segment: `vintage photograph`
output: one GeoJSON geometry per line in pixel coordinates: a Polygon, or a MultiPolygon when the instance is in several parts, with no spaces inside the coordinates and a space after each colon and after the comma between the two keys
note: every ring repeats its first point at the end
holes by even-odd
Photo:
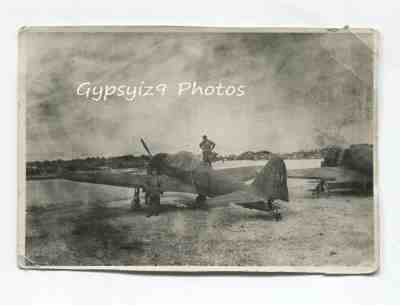
{"type": "Polygon", "coordinates": [[[18,91],[19,113],[19,206],[18,262],[22,268],[205,272],[235,271],[256,272],[374,273],[379,265],[378,212],[376,176],[377,114],[376,90],[377,32],[371,29],[251,28],[105,27],[27,27],[19,31],[19,68],[18,91]]]}

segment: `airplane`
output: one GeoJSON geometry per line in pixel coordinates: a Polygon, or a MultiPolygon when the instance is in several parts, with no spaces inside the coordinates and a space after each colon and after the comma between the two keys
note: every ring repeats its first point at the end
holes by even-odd
{"type": "MultiPolygon", "coordinates": [[[[144,140],[140,140],[150,159],[148,166],[148,172],[155,169],[162,179],[162,187],[165,192],[181,192],[197,194],[193,207],[206,207],[237,205],[245,208],[263,211],[272,215],[277,222],[282,219],[282,208],[283,201],[289,202],[287,182],[287,170],[284,161],[278,156],[272,156],[266,165],[259,171],[258,167],[253,166],[215,170],[192,153],[188,152],[179,152],[175,154],[160,153],[153,155],[144,140]],[[247,180],[254,178],[254,182],[248,183],[247,180]]],[[[134,188],[134,196],[132,200],[132,207],[140,207],[140,190],[145,190],[145,181],[149,178],[149,174],[140,174],[136,172],[100,171],[68,171],[62,170],[51,179],[64,179],[73,181],[127,187],[134,188]]]]}
{"type": "Polygon", "coordinates": [[[365,194],[370,194],[373,190],[373,146],[369,144],[354,144],[347,148],[341,148],[337,146],[327,147],[321,150],[322,155],[324,159],[320,168],[296,169],[288,171],[288,178],[305,179],[317,180],[318,182],[315,189],[311,190],[317,197],[324,193],[330,194],[334,192],[349,192],[360,191],[365,194]]]}

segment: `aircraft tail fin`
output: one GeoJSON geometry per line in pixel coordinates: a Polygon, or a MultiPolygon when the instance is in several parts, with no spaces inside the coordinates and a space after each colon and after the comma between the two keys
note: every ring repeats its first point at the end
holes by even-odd
{"type": "Polygon", "coordinates": [[[281,158],[277,156],[273,156],[265,166],[258,174],[255,179],[252,185],[263,197],[269,200],[273,200],[278,199],[286,201],[289,201],[288,189],[287,184],[287,173],[286,166],[284,162],[281,158]]]}

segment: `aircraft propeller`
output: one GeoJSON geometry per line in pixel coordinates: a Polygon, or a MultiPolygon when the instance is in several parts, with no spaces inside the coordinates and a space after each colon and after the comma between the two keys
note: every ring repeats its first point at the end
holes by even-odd
{"type": "Polygon", "coordinates": [[[156,169],[159,173],[162,171],[164,159],[166,156],[166,154],[161,154],[161,153],[153,155],[150,150],[143,138],[140,138],[141,143],[143,147],[148,154],[149,158],[150,156],[149,164],[149,168],[151,168],[156,169]]]}
{"type": "Polygon", "coordinates": [[[144,138],[140,138],[140,140],[144,148],[150,157],[154,157],[153,156],[150,150],[147,145],[143,139],[144,138]]]}

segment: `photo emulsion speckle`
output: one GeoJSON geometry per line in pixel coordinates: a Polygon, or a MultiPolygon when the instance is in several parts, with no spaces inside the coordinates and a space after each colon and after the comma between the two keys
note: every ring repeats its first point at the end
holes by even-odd
{"type": "Polygon", "coordinates": [[[18,258],[21,268],[126,270],[147,271],[212,271],[347,273],[372,273],[378,269],[379,254],[376,170],[376,84],[377,33],[371,29],[226,28],[123,27],[21,28],[19,35],[19,214],[18,258]]]}

